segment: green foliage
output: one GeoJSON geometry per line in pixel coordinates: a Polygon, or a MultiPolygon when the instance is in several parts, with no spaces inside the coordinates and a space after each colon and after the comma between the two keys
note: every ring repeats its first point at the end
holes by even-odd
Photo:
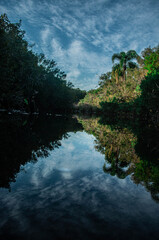
{"type": "Polygon", "coordinates": [[[137,54],[134,50],[129,50],[127,53],[123,52],[113,54],[112,59],[113,64],[116,59],[117,61],[118,59],[119,63],[120,64],[114,65],[114,67],[113,71],[117,73],[118,77],[119,75],[119,74],[124,77],[123,78],[124,82],[126,79],[126,72],[127,68],[134,68],[139,66],[131,61],[131,60],[136,59],[137,59],[138,55],[137,54]]]}
{"type": "Polygon", "coordinates": [[[100,79],[99,84],[100,87],[102,87],[109,81],[111,81],[111,75],[112,73],[111,72],[107,72],[107,73],[101,75],[99,79],[100,79]]]}
{"type": "Polygon", "coordinates": [[[148,118],[152,119],[156,118],[156,120],[159,113],[159,105],[158,107],[159,99],[159,74],[149,74],[145,77],[146,78],[142,80],[141,85],[137,85],[135,89],[134,93],[138,94],[138,98],[134,99],[132,97],[132,101],[126,102],[119,102],[119,99],[113,98],[112,97],[112,101],[104,101],[100,103],[102,110],[103,114],[107,115],[108,114],[116,114],[116,116],[121,117],[121,116],[126,117],[130,117],[130,119],[132,115],[136,115],[141,117],[142,118],[148,118]]]}
{"type": "Polygon", "coordinates": [[[118,76],[118,80],[116,80],[116,78],[112,72],[111,77],[111,79],[104,81],[98,89],[89,91],[86,95],[84,99],[82,99],[79,103],[79,107],[84,104],[94,107],[98,107],[100,110],[101,106],[100,102],[105,102],[110,103],[114,102],[119,103],[124,103],[124,102],[128,103],[133,101],[139,97],[141,93],[140,86],[142,80],[145,74],[146,70],[142,69],[138,69],[136,68],[134,69],[127,69],[127,80],[126,82],[122,80],[122,76],[118,76]]]}
{"type": "Polygon", "coordinates": [[[135,91],[139,93],[141,90],[140,85],[137,85],[135,90],[137,90],[135,91]]]}
{"type": "Polygon", "coordinates": [[[28,100],[26,99],[24,99],[25,104],[28,105],[28,100]]]}
{"type": "Polygon", "coordinates": [[[144,64],[145,62],[145,69],[149,70],[148,71],[148,73],[155,73],[153,74],[159,73],[159,51],[158,53],[154,52],[149,56],[146,56],[145,59],[144,64]]]}
{"type": "Polygon", "coordinates": [[[139,103],[142,109],[147,112],[151,114],[157,114],[159,111],[159,105],[158,107],[159,99],[159,74],[148,74],[142,82],[140,87],[141,89],[141,95],[139,99],[139,103]]]}
{"type": "Polygon", "coordinates": [[[144,68],[148,70],[148,73],[152,74],[156,74],[159,73],[159,44],[158,46],[153,48],[149,47],[145,49],[142,53],[142,57],[143,57],[142,61],[143,61],[144,68]]]}
{"type": "Polygon", "coordinates": [[[112,76],[114,76],[116,80],[117,85],[119,81],[119,77],[123,76],[123,72],[120,66],[120,64],[115,64],[112,68],[112,76]]]}
{"type": "Polygon", "coordinates": [[[141,57],[136,54],[136,52],[131,50],[126,53],[122,52],[118,54],[114,54],[112,57],[112,60],[118,59],[120,62],[120,64],[115,64],[112,69],[112,73],[106,74],[102,74],[101,78],[103,82],[97,91],[92,90],[87,93],[85,97],[82,101],[82,104],[88,104],[93,107],[98,107],[104,115],[115,115],[119,117],[123,116],[132,118],[135,115],[139,116],[144,119],[147,118],[156,119],[159,114],[159,109],[158,105],[159,99],[159,46],[152,48],[147,48],[142,52],[141,57]],[[123,70],[125,66],[127,77],[127,81],[123,81],[123,70]],[[136,63],[129,61],[135,57],[140,65],[140,68],[137,67],[136,63]]]}
{"type": "Polygon", "coordinates": [[[95,142],[95,149],[100,152],[105,156],[105,162],[103,167],[103,171],[107,174],[123,179],[129,175],[131,175],[131,179],[137,184],[141,184],[150,192],[153,199],[159,202],[159,127],[150,121],[140,121],[140,119],[136,118],[131,121],[129,119],[124,121],[116,118],[116,116],[113,117],[108,114],[102,118],[78,118],[78,121],[82,124],[84,129],[86,132],[94,135],[96,139],[95,142]]]}
{"type": "Polygon", "coordinates": [[[66,111],[71,109],[74,103],[76,103],[85,96],[85,91],[81,91],[80,89],[74,89],[72,83],[66,81],[66,74],[57,67],[55,61],[46,59],[44,54],[35,54],[30,48],[28,42],[24,38],[25,32],[20,29],[21,22],[14,24],[10,22],[5,14],[0,16],[0,70],[1,74],[0,87],[0,107],[7,109],[18,109],[25,110],[29,112],[37,111],[44,112],[66,111]]]}

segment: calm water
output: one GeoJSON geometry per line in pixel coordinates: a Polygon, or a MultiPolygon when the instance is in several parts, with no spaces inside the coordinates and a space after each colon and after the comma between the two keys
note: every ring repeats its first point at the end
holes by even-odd
{"type": "Polygon", "coordinates": [[[119,239],[159,239],[159,203],[158,199],[159,193],[158,175],[159,171],[158,165],[150,166],[147,171],[147,162],[139,157],[138,148],[135,149],[138,144],[136,135],[126,128],[112,129],[107,125],[100,125],[97,119],[78,119],[67,117],[46,117],[42,119],[35,116],[31,118],[23,116],[1,116],[0,127],[1,134],[0,139],[1,160],[0,177],[0,239],[36,239],[119,239]]]}

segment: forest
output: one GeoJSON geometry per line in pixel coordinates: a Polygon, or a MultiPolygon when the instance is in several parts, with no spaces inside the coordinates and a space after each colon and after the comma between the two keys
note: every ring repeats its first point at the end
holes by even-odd
{"type": "Polygon", "coordinates": [[[21,21],[18,23],[11,23],[6,14],[0,16],[0,70],[1,74],[0,79],[0,108],[10,111],[15,109],[31,113],[34,112],[44,113],[63,112],[70,112],[74,104],[76,103],[85,96],[85,91],[81,91],[80,89],[74,87],[72,83],[66,80],[66,74],[58,68],[56,62],[53,60],[49,60],[42,54],[37,54],[32,51],[32,47],[25,39],[25,32],[21,28],[21,21]]]}
{"type": "Polygon", "coordinates": [[[137,117],[141,117],[146,120],[150,118],[158,120],[159,115],[159,49],[159,45],[155,47],[149,47],[143,50],[140,57],[133,49],[127,52],[128,53],[122,52],[112,55],[112,60],[113,64],[112,71],[105,73],[100,76],[99,84],[98,88],[94,90],[90,90],[83,99],[81,99],[78,105],[79,110],[84,113],[97,113],[108,116],[122,117],[127,118],[137,117]],[[114,63],[115,59],[117,61],[114,63]]]}
{"type": "Polygon", "coordinates": [[[47,59],[44,54],[38,54],[33,52],[32,47],[25,39],[25,33],[21,28],[21,21],[18,23],[11,23],[6,14],[0,16],[0,70],[1,74],[0,81],[0,108],[5,109],[9,111],[14,110],[18,110],[31,113],[35,112],[42,113],[71,112],[76,112],[88,114],[100,114],[105,115],[131,118],[135,116],[139,116],[145,119],[158,119],[159,113],[158,107],[159,97],[159,45],[153,48],[148,47],[142,51],[141,56],[138,55],[134,49],[127,52],[114,53],[112,57],[112,71],[105,73],[100,76],[99,84],[98,88],[87,92],[74,87],[72,83],[66,80],[66,74],[58,68],[55,61],[47,59]]]}

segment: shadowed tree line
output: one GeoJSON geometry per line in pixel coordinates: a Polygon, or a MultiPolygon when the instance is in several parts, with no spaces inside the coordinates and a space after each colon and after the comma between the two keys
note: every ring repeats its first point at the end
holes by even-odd
{"type": "Polygon", "coordinates": [[[137,120],[129,121],[121,119],[113,118],[101,118],[78,118],[79,122],[83,125],[85,131],[95,136],[95,149],[105,155],[105,163],[103,167],[104,172],[113,176],[117,176],[118,178],[123,179],[130,175],[134,183],[143,185],[150,192],[152,197],[155,201],[159,202],[159,128],[151,122],[147,123],[144,121],[137,120]]]}
{"type": "Polygon", "coordinates": [[[67,117],[56,117],[52,118],[48,116],[43,117],[39,117],[35,115],[31,116],[13,115],[1,115],[0,130],[0,187],[4,187],[9,188],[11,182],[15,182],[16,175],[20,170],[21,167],[30,161],[37,161],[38,157],[46,157],[49,155],[50,151],[61,146],[61,139],[69,137],[68,132],[74,132],[82,130],[82,125],[78,123],[76,119],[71,118],[67,117]]]}
{"type": "Polygon", "coordinates": [[[70,111],[75,103],[85,96],[85,92],[74,88],[72,83],[66,81],[66,74],[58,68],[55,61],[46,59],[44,54],[37,54],[32,51],[32,47],[25,39],[25,32],[21,28],[21,22],[13,24],[8,19],[6,14],[0,16],[0,74],[1,72],[0,81],[0,107],[8,110],[17,109],[29,112],[34,112],[34,111],[42,113],[49,112],[59,112],[70,111]]]}

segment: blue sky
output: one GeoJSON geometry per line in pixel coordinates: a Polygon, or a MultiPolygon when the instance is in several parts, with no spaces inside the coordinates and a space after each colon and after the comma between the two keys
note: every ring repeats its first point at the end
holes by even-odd
{"type": "Polygon", "coordinates": [[[121,1],[111,0],[27,0],[0,0],[0,13],[6,13],[12,22],[16,22],[22,18],[22,27],[26,32],[26,38],[31,43],[35,43],[34,51],[39,52],[43,52],[47,57],[56,61],[61,70],[67,72],[67,80],[71,81],[77,87],[88,90],[97,87],[100,74],[111,70],[112,65],[111,56],[116,53],[133,49],[140,53],[145,48],[149,46],[154,47],[159,43],[159,0],[125,0],[121,1]]]}

